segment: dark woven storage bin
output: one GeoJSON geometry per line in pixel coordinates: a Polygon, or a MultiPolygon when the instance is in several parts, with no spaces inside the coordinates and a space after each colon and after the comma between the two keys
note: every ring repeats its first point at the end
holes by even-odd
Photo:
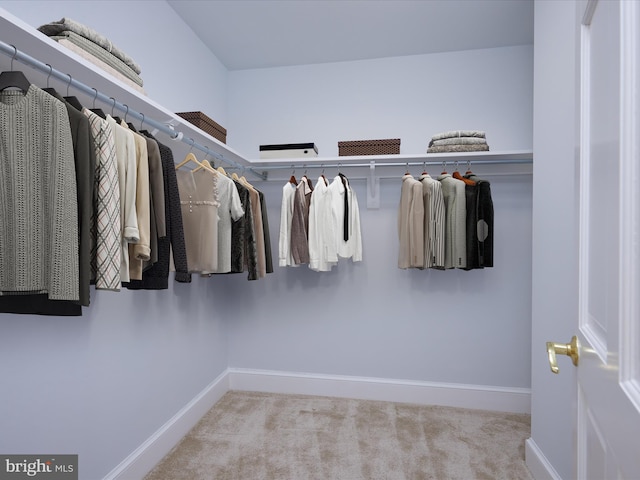
{"type": "Polygon", "coordinates": [[[400,154],[400,139],[382,139],[378,140],[338,141],[339,156],[372,155],[400,154]]]}
{"type": "Polygon", "coordinates": [[[177,115],[178,115],[210,135],[220,141],[226,144],[226,140],[227,130],[203,113],[198,111],[193,112],[178,112],[177,115]]]}

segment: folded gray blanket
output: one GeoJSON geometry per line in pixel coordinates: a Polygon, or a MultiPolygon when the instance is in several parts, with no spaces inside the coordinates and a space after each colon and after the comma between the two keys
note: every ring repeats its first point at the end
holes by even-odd
{"type": "Polygon", "coordinates": [[[447,138],[439,140],[432,140],[429,142],[429,146],[444,145],[467,145],[482,144],[486,144],[486,139],[478,137],[458,137],[454,138],[447,138]]]}
{"type": "Polygon", "coordinates": [[[456,131],[450,131],[442,133],[437,134],[432,136],[432,140],[439,140],[447,138],[466,137],[474,137],[485,138],[485,132],[481,131],[473,130],[460,130],[456,131]]]}
{"type": "Polygon", "coordinates": [[[489,146],[486,144],[473,144],[469,145],[441,145],[428,147],[427,153],[440,153],[463,152],[486,151],[489,151],[489,146]]]}
{"type": "Polygon", "coordinates": [[[102,61],[138,85],[143,87],[143,82],[140,76],[126,64],[118,58],[104,49],[100,46],[92,41],[73,32],[69,31],[64,31],[57,35],[49,37],[58,42],[65,39],[102,61]]]}
{"type": "Polygon", "coordinates": [[[94,42],[127,64],[135,73],[140,74],[141,70],[138,64],[130,57],[120,49],[113,44],[109,39],[90,28],[80,23],[68,18],[63,18],[59,21],[49,23],[38,27],[38,30],[48,36],[53,36],[58,35],[64,31],[71,31],[94,42]]]}

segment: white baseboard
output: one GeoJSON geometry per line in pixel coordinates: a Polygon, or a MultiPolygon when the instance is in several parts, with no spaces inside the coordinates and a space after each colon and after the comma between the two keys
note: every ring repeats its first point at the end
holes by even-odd
{"type": "Polygon", "coordinates": [[[560,476],[549,462],[546,457],[539,448],[536,443],[531,437],[525,443],[525,461],[528,468],[535,480],[563,480],[560,476]]]}
{"type": "Polygon", "coordinates": [[[108,474],[102,480],[129,480],[142,479],[190,430],[215,404],[229,390],[234,390],[327,396],[431,405],[437,405],[518,413],[530,413],[530,389],[496,387],[397,380],[374,378],[230,368],[225,371],[108,474]]]}
{"type": "Polygon", "coordinates": [[[228,382],[228,374],[226,370],[195,397],[141,445],[108,474],[104,478],[104,480],[126,480],[141,479],[159,463],[162,459],[195,425],[218,401],[229,389],[228,382]]]}
{"type": "Polygon", "coordinates": [[[530,413],[530,406],[531,393],[530,389],[483,386],[361,377],[312,374],[304,373],[232,368],[228,369],[229,385],[230,390],[238,390],[328,396],[431,405],[437,405],[517,413],[530,413]]]}

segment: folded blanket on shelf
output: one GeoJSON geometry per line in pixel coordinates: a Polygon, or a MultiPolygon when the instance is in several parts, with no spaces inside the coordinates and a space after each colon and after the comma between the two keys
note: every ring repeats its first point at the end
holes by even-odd
{"type": "Polygon", "coordinates": [[[143,87],[143,82],[140,76],[126,64],[116,57],[95,43],[79,35],[69,31],[65,31],[58,35],[49,37],[56,41],[60,42],[60,40],[65,39],[94,56],[114,69],[138,85],[143,87]]]}
{"type": "Polygon", "coordinates": [[[441,145],[428,147],[427,153],[440,153],[463,152],[489,151],[489,146],[486,144],[473,144],[471,145],[441,145]]]}
{"type": "Polygon", "coordinates": [[[458,137],[454,138],[448,138],[437,140],[432,140],[429,142],[429,146],[446,145],[467,145],[482,144],[486,144],[486,139],[478,137],[458,137]]]}
{"type": "Polygon", "coordinates": [[[442,133],[437,134],[432,136],[432,140],[439,140],[447,138],[466,137],[474,137],[485,138],[485,132],[481,131],[473,130],[460,130],[456,131],[450,131],[442,133]]]}
{"type": "Polygon", "coordinates": [[[146,93],[142,86],[137,84],[110,66],[80,47],[70,42],[68,39],[65,38],[58,41],[59,44],[64,46],[77,54],[86,60],[92,63],[133,89],[145,95],[146,93]]]}
{"type": "Polygon", "coordinates": [[[80,23],[68,18],[63,18],[59,21],[49,23],[38,27],[38,30],[48,36],[53,36],[58,35],[64,31],[71,31],[79,35],[92,41],[118,58],[128,65],[135,73],[140,74],[141,70],[139,66],[133,59],[112,43],[109,39],[90,28],[80,23]]]}

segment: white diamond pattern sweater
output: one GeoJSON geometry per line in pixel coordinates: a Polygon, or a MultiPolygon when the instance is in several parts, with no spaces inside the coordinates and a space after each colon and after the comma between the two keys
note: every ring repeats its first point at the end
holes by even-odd
{"type": "Polygon", "coordinates": [[[93,229],[92,234],[94,241],[91,257],[92,261],[92,275],[94,275],[96,289],[101,289],[118,291],[120,287],[121,241],[120,214],[120,202],[115,137],[112,129],[108,122],[86,108],[82,111],[89,119],[94,141],[94,145],[96,153],[95,192],[95,208],[92,225],[93,229]]]}
{"type": "Polygon", "coordinates": [[[77,194],[73,147],[66,105],[32,84],[26,93],[8,89],[0,93],[0,291],[1,295],[46,293],[51,300],[79,300],[79,286],[77,194]]]}

